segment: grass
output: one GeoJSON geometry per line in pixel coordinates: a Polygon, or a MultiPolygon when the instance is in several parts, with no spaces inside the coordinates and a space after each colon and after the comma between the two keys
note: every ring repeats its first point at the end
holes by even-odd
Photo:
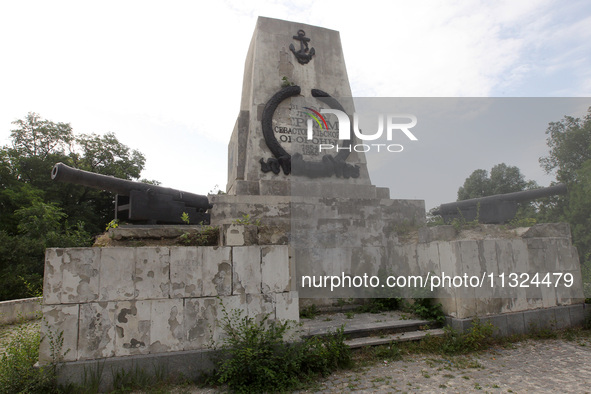
{"type": "Polygon", "coordinates": [[[39,347],[42,339],[40,331],[40,321],[33,322],[22,322],[16,325],[3,327],[0,344],[0,393],[51,393],[57,390],[56,379],[56,370],[54,364],[38,368],[34,366],[39,357],[39,347]]]}

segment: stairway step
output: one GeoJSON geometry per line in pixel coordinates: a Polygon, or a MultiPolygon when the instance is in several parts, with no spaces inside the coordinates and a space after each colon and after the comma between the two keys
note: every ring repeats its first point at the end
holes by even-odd
{"type": "Polygon", "coordinates": [[[370,346],[375,346],[387,344],[394,342],[414,341],[424,339],[427,335],[434,336],[441,336],[445,333],[443,329],[431,329],[427,330],[420,330],[400,333],[377,337],[376,336],[364,337],[359,337],[347,340],[344,342],[351,348],[358,348],[370,346]]]}
{"type": "MultiPolygon", "coordinates": [[[[355,338],[399,333],[413,331],[417,331],[428,326],[433,327],[434,323],[427,320],[411,320],[391,320],[379,322],[360,322],[353,320],[345,322],[344,334],[349,338],[355,338]]],[[[303,334],[307,337],[316,336],[323,336],[335,331],[338,327],[333,324],[328,325],[319,325],[315,327],[309,326],[303,334]]]]}

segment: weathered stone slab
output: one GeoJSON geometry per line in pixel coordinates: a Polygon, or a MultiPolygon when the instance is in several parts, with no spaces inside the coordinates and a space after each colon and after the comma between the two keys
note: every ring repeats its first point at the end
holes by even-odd
{"type": "Polygon", "coordinates": [[[246,294],[244,302],[246,307],[246,312],[248,316],[260,321],[266,316],[268,315],[271,320],[275,319],[275,309],[274,300],[275,302],[274,294],[246,294]]]}
{"type": "Polygon", "coordinates": [[[167,300],[151,300],[151,316],[149,353],[161,353],[182,350],[184,349],[185,332],[184,319],[185,314],[184,307],[184,301],[181,299],[171,299],[167,300]]]}
{"type": "Polygon", "coordinates": [[[555,317],[556,321],[555,328],[559,330],[564,329],[571,327],[570,312],[568,308],[562,307],[558,307],[560,308],[555,308],[555,317]]]}
{"type": "Polygon", "coordinates": [[[202,247],[202,259],[203,263],[202,270],[203,285],[202,294],[204,297],[225,295],[232,295],[232,273],[231,248],[227,247],[202,247]]]}
{"type": "Polygon", "coordinates": [[[79,304],[71,305],[47,305],[42,308],[45,321],[41,326],[41,331],[42,335],[45,339],[41,341],[39,353],[39,363],[43,365],[53,361],[53,355],[57,358],[61,355],[64,361],[72,361],[77,360],[78,354],[78,326],[79,304]],[[61,349],[53,349],[60,354],[52,354],[52,337],[54,345],[60,335],[63,339],[63,343],[61,349]]]}
{"type": "Polygon", "coordinates": [[[282,321],[292,321],[299,322],[299,300],[298,293],[294,291],[282,293],[275,293],[275,319],[282,321]]]}
{"type": "Polygon", "coordinates": [[[574,326],[580,326],[584,324],[586,318],[591,314],[589,310],[591,306],[590,304],[581,304],[568,306],[567,307],[569,311],[571,324],[574,326]]]}
{"type": "Polygon", "coordinates": [[[261,259],[261,248],[257,246],[246,246],[244,247],[234,247],[232,251],[232,258],[233,262],[232,266],[233,270],[233,294],[259,294],[262,292],[261,259]]]}
{"type": "MultiPolygon", "coordinates": [[[[380,272],[380,267],[384,267],[386,265],[387,257],[385,248],[381,247],[374,247],[369,246],[365,247],[359,247],[351,248],[351,259],[350,274],[354,276],[358,276],[362,277],[366,275],[370,277],[373,276],[377,276],[380,272]]],[[[369,287],[363,287],[363,293],[364,297],[368,297],[369,287]]],[[[337,269],[336,275],[338,275],[342,269],[337,269]]],[[[337,261],[337,266],[340,266],[340,261],[337,261]]]]}
{"type": "Polygon", "coordinates": [[[134,281],[136,293],[136,299],[154,299],[169,298],[170,290],[170,252],[169,248],[163,247],[143,247],[136,249],[136,259],[134,281]]]}
{"type": "Polygon", "coordinates": [[[481,272],[480,258],[479,253],[479,246],[481,243],[481,241],[469,240],[463,240],[458,242],[460,247],[460,256],[462,264],[462,273],[470,275],[474,275],[478,276],[481,272]]]}
{"type": "Polygon", "coordinates": [[[115,324],[115,356],[124,356],[138,354],[149,354],[151,325],[153,324],[151,309],[152,301],[146,300],[139,301],[121,301],[116,303],[114,312],[115,324]]]}
{"type": "Polygon", "coordinates": [[[511,246],[513,261],[513,267],[512,271],[504,271],[508,274],[511,272],[520,273],[529,272],[530,267],[529,260],[529,251],[527,243],[519,239],[515,239],[511,241],[511,246]]]}
{"type": "Polygon", "coordinates": [[[206,298],[188,298],[184,299],[184,330],[185,334],[184,343],[184,350],[203,349],[212,344],[214,337],[214,332],[215,328],[218,323],[218,315],[219,301],[215,298],[210,297],[206,298]]]}
{"type": "Polygon", "coordinates": [[[463,273],[461,263],[460,252],[459,247],[460,247],[458,242],[437,242],[438,247],[441,272],[449,276],[453,276],[458,275],[463,273]]]}
{"type": "Polygon", "coordinates": [[[419,269],[425,274],[430,272],[436,274],[440,273],[441,271],[439,260],[439,250],[436,242],[426,244],[422,243],[417,244],[417,261],[419,269]]]}
{"type": "Polygon", "coordinates": [[[94,248],[71,248],[65,250],[63,255],[62,270],[63,277],[62,282],[61,303],[75,303],[93,301],[98,299],[99,289],[99,263],[100,249],[94,248]]]}
{"type": "Polygon", "coordinates": [[[99,301],[118,301],[134,299],[136,297],[133,277],[135,273],[135,248],[127,248],[118,247],[114,248],[101,248],[99,272],[100,278],[99,284],[100,288],[99,293],[99,301]]]}
{"type": "Polygon", "coordinates": [[[115,302],[95,302],[80,304],[80,315],[78,321],[79,326],[78,339],[78,360],[93,359],[111,357],[115,356],[115,302]]]}
{"type": "Polygon", "coordinates": [[[170,250],[170,269],[171,291],[171,297],[177,298],[190,297],[201,297],[203,293],[203,265],[202,248],[194,247],[172,247],[170,250]]]}
{"type": "Polygon", "coordinates": [[[494,327],[493,335],[497,336],[504,337],[508,336],[507,317],[506,315],[496,315],[490,317],[489,320],[494,327]]]}
{"type": "Polygon", "coordinates": [[[62,284],[63,276],[62,266],[64,249],[50,248],[46,250],[45,259],[43,291],[43,301],[45,305],[52,305],[61,303],[62,284]]]}

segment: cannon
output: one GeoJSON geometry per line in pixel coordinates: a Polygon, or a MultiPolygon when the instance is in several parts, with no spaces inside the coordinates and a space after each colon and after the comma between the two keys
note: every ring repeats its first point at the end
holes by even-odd
{"type": "Polygon", "coordinates": [[[555,195],[566,194],[567,190],[566,185],[561,183],[553,186],[517,192],[489,196],[442,204],[433,214],[442,216],[446,223],[454,219],[463,219],[467,221],[472,221],[478,219],[478,222],[494,224],[504,223],[514,218],[517,212],[519,202],[524,202],[555,195]]]}
{"type": "Polygon", "coordinates": [[[212,207],[207,196],[200,195],[169,188],[107,176],[73,168],[58,162],[53,168],[51,174],[51,180],[71,183],[116,193],[115,206],[115,219],[138,224],[187,224],[181,218],[184,212],[188,214],[189,224],[210,224],[210,214],[206,211],[212,207]]]}

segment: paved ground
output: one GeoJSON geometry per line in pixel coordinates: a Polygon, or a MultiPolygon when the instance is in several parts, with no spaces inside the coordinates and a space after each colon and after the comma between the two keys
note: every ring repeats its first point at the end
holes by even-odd
{"type": "MultiPolygon", "coordinates": [[[[369,393],[461,393],[469,392],[482,393],[591,393],[591,338],[569,340],[532,340],[515,344],[510,348],[498,347],[476,355],[448,357],[425,355],[406,356],[400,361],[381,361],[373,365],[336,373],[318,382],[318,386],[302,393],[339,393],[346,392],[369,393]]],[[[223,391],[212,389],[184,389],[178,392],[202,393],[217,393],[223,391]]]]}
{"type": "Polygon", "coordinates": [[[587,339],[574,341],[555,340],[529,341],[517,344],[513,349],[497,348],[477,355],[448,358],[436,356],[407,356],[402,361],[390,362],[385,361],[358,371],[341,372],[333,375],[321,383],[321,387],[315,392],[332,393],[352,391],[374,393],[406,392],[410,393],[431,392],[453,393],[476,392],[512,392],[516,393],[535,392],[565,392],[580,393],[591,392],[591,341],[587,339]]]}

